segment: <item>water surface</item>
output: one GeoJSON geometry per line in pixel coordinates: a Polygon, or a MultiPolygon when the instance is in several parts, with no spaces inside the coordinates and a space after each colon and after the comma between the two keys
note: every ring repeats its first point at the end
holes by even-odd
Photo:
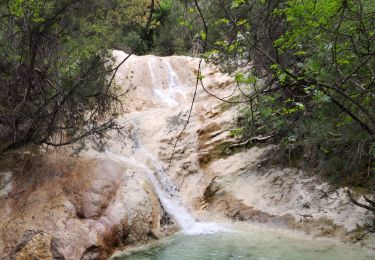
{"type": "Polygon", "coordinates": [[[175,260],[185,260],[197,259],[201,260],[222,259],[311,259],[327,259],[348,260],[375,259],[375,252],[367,249],[364,249],[330,240],[321,240],[302,237],[295,237],[286,235],[281,232],[255,229],[256,230],[250,230],[231,232],[223,232],[211,234],[193,235],[177,234],[166,239],[145,247],[123,252],[121,255],[113,257],[113,260],[175,260]]]}

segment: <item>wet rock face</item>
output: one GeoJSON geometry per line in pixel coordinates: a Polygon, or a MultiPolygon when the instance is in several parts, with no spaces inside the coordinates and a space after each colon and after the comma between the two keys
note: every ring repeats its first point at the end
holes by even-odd
{"type": "Polygon", "coordinates": [[[120,248],[132,243],[143,243],[162,235],[164,227],[161,226],[159,216],[164,214],[162,209],[144,173],[138,169],[134,170],[110,159],[76,159],[62,156],[61,152],[56,156],[42,156],[31,159],[21,171],[14,173],[12,179],[13,188],[8,196],[3,196],[0,201],[0,255],[5,259],[106,259],[115,248],[120,248]],[[134,183],[144,183],[145,188],[140,185],[136,187],[134,183]],[[133,174],[129,180],[128,171],[133,174]]]}

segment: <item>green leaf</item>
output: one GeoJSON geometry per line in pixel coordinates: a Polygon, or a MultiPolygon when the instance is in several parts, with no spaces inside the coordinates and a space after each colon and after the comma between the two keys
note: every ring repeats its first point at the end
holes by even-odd
{"type": "Polygon", "coordinates": [[[240,6],[246,3],[248,1],[244,0],[233,0],[231,6],[232,10],[234,8],[238,8],[240,6]]]}
{"type": "Polygon", "coordinates": [[[201,31],[200,34],[201,37],[204,42],[207,38],[207,36],[205,32],[201,31]]]}

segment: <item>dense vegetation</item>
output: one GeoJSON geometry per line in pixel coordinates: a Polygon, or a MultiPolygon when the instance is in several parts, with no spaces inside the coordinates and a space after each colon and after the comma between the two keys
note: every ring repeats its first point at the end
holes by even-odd
{"type": "Polygon", "coordinates": [[[297,166],[311,167],[322,173],[336,184],[374,188],[375,156],[375,2],[371,0],[268,0],[239,0],[229,1],[219,0],[217,1],[192,1],[190,5],[192,9],[192,20],[200,20],[201,31],[197,33],[205,50],[206,57],[225,66],[229,72],[233,71],[238,84],[237,88],[241,98],[232,97],[226,101],[232,103],[242,102],[246,104],[238,123],[240,127],[232,133],[242,138],[245,144],[250,144],[254,137],[267,137],[269,142],[281,145],[278,155],[281,162],[297,166]]]}
{"type": "Polygon", "coordinates": [[[58,145],[66,144],[90,137],[99,140],[107,129],[118,128],[115,121],[121,93],[117,91],[111,79],[116,69],[110,67],[110,49],[116,48],[139,54],[152,53],[163,55],[177,54],[202,55],[213,62],[218,63],[235,77],[238,83],[235,94],[223,102],[243,104],[238,129],[232,132],[248,146],[255,137],[268,137],[266,141],[281,145],[279,154],[281,161],[294,165],[315,168],[337,184],[374,187],[375,153],[375,2],[371,0],[193,0],[108,0],[92,1],[64,0],[60,1],[24,0],[1,0],[0,5],[0,79],[2,90],[0,94],[0,153],[28,143],[58,145]]]}
{"type": "Polygon", "coordinates": [[[1,91],[0,96],[0,134],[1,144],[0,151],[7,151],[29,143],[58,145],[72,142],[88,135],[100,134],[104,129],[113,127],[113,121],[111,115],[116,97],[110,87],[106,82],[104,71],[104,61],[108,57],[105,43],[99,39],[105,34],[103,28],[97,26],[100,21],[99,14],[102,5],[96,1],[86,1],[85,5],[78,1],[1,1],[0,12],[1,21],[0,26],[0,50],[1,55],[0,68],[1,91]],[[103,118],[103,123],[98,122],[98,118],[103,118]]]}
{"type": "Polygon", "coordinates": [[[92,1],[64,0],[60,1],[28,0],[8,0],[0,2],[0,80],[1,84],[0,103],[0,153],[11,150],[30,143],[37,145],[47,144],[57,146],[69,144],[89,137],[99,143],[106,130],[119,128],[115,121],[121,93],[115,87],[112,81],[117,68],[110,64],[111,55],[110,51],[118,40],[113,33],[118,28],[129,26],[130,21],[125,25],[122,17],[130,17],[133,28],[138,28],[144,35],[148,33],[151,21],[151,5],[142,5],[142,17],[137,9],[137,5],[128,1],[92,1]],[[145,7],[150,10],[145,12],[145,7]]]}

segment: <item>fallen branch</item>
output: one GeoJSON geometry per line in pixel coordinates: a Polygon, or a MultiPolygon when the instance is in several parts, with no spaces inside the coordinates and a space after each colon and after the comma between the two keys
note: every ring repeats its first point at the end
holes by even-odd
{"type": "Polygon", "coordinates": [[[368,199],[364,194],[364,197],[365,201],[371,205],[373,207],[374,207],[375,210],[375,201],[368,199]]]}
{"type": "Polygon", "coordinates": [[[259,142],[263,142],[268,140],[274,137],[276,135],[270,135],[268,136],[262,136],[252,137],[245,141],[244,142],[231,145],[230,148],[242,146],[248,145],[247,144],[255,141],[259,142]]]}
{"type": "Polygon", "coordinates": [[[349,197],[353,204],[355,204],[355,205],[366,209],[375,213],[375,206],[373,204],[374,202],[373,201],[369,200],[366,198],[364,199],[371,205],[368,205],[361,203],[354,199],[349,189],[347,189],[347,193],[349,197]],[[368,202],[370,201],[372,202],[368,202]]]}

